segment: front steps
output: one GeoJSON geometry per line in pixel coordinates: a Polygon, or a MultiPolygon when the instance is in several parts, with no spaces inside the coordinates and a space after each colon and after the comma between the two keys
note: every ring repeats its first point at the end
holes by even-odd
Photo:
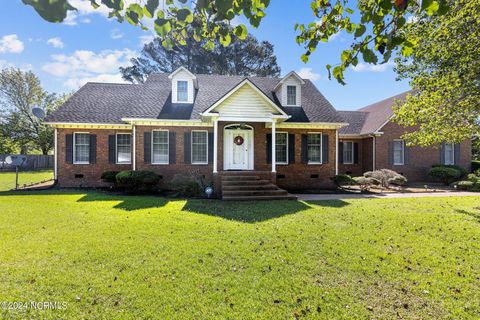
{"type": "Polygon", "coordinates": [[[280,188],[268,180],[261,179],[259,176],[247,174],[241,174],[237,173],[235,174],[225,174],[221,176],[222,190],[222,199],[225,200],[237,201],[254,200],[296,200],[297,198],[286,191],[280,188]]]}

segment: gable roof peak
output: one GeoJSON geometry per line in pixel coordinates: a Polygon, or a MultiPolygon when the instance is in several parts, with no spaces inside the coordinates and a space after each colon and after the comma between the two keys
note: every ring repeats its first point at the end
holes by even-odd
{"type": "Polygon", "coordinates": [[[294,71],[290,71],[289,73],[282,78],[281,79],[274,88],[275,91],[289,78],[293,76],[293,77],[297,78],[298,81],[303,85],[305,84],[305,80],[304,80],[294,71]]]}
{"type": "Polygon", "coordinates": [[[171,79],[178,73],[181,71],[183,71],[187,73],[188,75],[192,77],[192,79],[196,80],[197,77],[191,72],[186,68],[183,66],[181,66],[178,68],[169,75],[168,78],[171,79]]]}

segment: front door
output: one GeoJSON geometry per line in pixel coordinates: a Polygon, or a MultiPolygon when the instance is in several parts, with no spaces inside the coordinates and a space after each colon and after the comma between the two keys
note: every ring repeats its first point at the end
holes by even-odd
{"type": "Polygon", "coordinates": [[[224,136],[224,164],[225,170],[253,170],[253,129],[248,130],[235,128],[226,128],[224,136]]]}

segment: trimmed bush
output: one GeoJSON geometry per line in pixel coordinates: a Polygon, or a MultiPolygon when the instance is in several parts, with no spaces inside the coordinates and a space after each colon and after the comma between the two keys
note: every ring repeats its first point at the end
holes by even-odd
{"type": "Polygon", "coordinates": [[[356,184],[355,180],[349,175],[345,174],[338,174],[340,175],[336,175],[330,179],[335,183],[335,185],[338,187],[352,185],[356,184]]]}
{"type": "Polygon", "coordinates": [[[388,179],[388,183],[391,185],[402,186],[406,184],[407,183],[407,179],[404,176],[400,175],[396,175],[398,176],[388,179]]]}
{"type": "Polygon", "coordinates": [[[158,175],[151,171],[120,171],[116,176],[116,180],[118,184],[124,187],[127,191],[134,192],[152,192],[157,191],[157,186],[160,180],[158,175]]]}
{"type": "Polygon", "coordinates": [[[460,176],[458,177],[460,178],[464,176],[468,173],[466,169],[460,166],[456,165],[442,165],[436,164],[438,165],[433,165],[432,168],[440,167],[447,168],[451,168],[456,170],[459,171],[460,176]]]}
{"type": "Polygon", "coordinates": [[[472,172],[479,171],[480,173],[480,160],[473,160],[471,164],[472,172]]]}
{"type": "Polygon", "coordinates": [[[103,181],[111,183],[116,183],[116,175],[120,172],[118,171],[106,171],[102,173],[101,178],[103,181]]]}
{"type": "Polygon", "coordinates": [[[446,166],[433,166],[428,173],[429,176],[435,179],[437,179],[447,185],[451,183],[456,180],[460,179],[462,176],[462,172],[455,168],[450,167],[446,166]]]}
{"type": "Polygon", "coordinates": [[[185,173],[179,174],[175,174],[170,184],[171,189],[176,192],[178,196],[189,197],[205,197],[204,191],[207,186],[211,186],[211,183],[207,183],[205,179],[204,175],[197,171],[193,171],[185,173]]]}
{"type": "Polygon", "coordinates": [[[455,182],[451,185],[456,186],[457,186],[457,189],[462,190],[471,190],[475,184],[474,182],[470,181],[457,181],[459,182],[455,182]]]}
{"type": "Polygon", "coordinates": [[[388,188],[390,184],[401,185],[405,184],[408,181],[405,177],[394,171],[389,169],[382,169],[374,171],[369,171],[364,173],[364,177],[368,178],[372,178],[378,181],[380,185],[384,188],[388,188]]]}
{"type": "Polygon", "coordinates": [[[352,179],[359,185],[361,192],[363,192],[368,191],[371,187],[373,185],[377,185],[380,183],[377,179],[361,176],[360,177],[356,177],[352,179]]]}

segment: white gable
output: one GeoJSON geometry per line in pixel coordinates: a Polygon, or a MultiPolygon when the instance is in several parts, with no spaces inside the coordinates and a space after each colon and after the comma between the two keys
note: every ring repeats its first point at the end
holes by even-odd
{"type": "Polygon", "coordinates": [[[195,85],[196,81],[196,77],[186,69],[184,67],[180,67],[180,68],[173,72],[169,77],[172,82],[172,103],[193,103],[194,101],[195,85]],[[186,81],[188,86],[188,97],[187,101],[177,101],[177,87],[178,81],[186,81]]]}
{"type": "Polygon", "coordinates": [[[281,102],[282,106],[301,106],[302,87],[305,83],[295,72],[291,72],[285,76],[277,85],[275,89],[277,96],[281,102]],[[287,92],[287,86],[292,86],[296,87],[296,103],[288,105],[287,92]]]}

